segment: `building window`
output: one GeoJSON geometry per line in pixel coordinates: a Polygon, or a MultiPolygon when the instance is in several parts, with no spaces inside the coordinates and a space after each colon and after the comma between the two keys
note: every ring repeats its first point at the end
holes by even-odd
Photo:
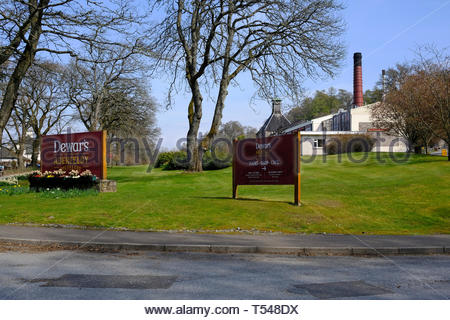
{"type": "Polygon", "coordinates": [[[322,148],[324,143],[324,139],[314,139],[314,148],[322,148]]]}

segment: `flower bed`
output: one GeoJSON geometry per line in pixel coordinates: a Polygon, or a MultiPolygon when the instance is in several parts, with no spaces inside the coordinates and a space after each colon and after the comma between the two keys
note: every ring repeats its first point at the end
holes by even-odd
{"type": "Polygon", "coordinates": [[[56,171],[47,171],[43,173],[36,171],[31,173],[28,179],[30,184],[30,189],[36,191],[54,189],[68,190],[71,189],[89,189],[95,187],[98,183],[97,177],[88,170],[84,171],[80,173],[75,170],[70,171],[67,175],[64,170],[58,170],[56,171]]]}

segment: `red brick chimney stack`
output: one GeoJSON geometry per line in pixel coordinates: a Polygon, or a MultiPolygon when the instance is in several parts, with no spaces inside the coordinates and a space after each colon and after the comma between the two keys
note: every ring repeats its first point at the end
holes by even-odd
{"type": "Polygon", "coordinates": [[[353,98],[353,103],[354,107],[358,107],[363,105],[363,97],[362,76],[362,54],[358,52],[354,53],[354,71],[353,98]]]}

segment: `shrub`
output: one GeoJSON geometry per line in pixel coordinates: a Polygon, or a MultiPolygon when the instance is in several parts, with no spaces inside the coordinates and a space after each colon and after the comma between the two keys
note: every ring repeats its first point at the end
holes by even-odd
{"type": "Polygon", "coordinates": [[[216,170],[226,168],[231,166],[232,159],[230,155],[228,153],[222,152],[221,153],[217,152],[214,155],[209,151],[204,154],[203,159],[203,169],[206,170],[216,170]]]}
{"type": "Polygon", "coordinates": [[[375,144],[375,139],[369,135],[365,134],[348,134],[344,135],[338,135],[331,138],[327,141],[326,147],[326,151],[328,155],[336,154],[356,152],[370,152],[375,144]]]}
{"type": "MultiPolygon", "coordinates": [[[[163,168],[163,170],[185,170],[188,168],[187,153],[183,151],[178,151],[176,152],[168,152],[162,153],[163,157],[159,166],[163,168]]],[[[204,170],[216,170],[225,168],[231,166],[231,158],[228,153],[215,152],[214,157],[211,152],[209,151],[203,155],[203,162],[202,160],[204,170]]],[[[158,167],[158,163],[154,167],[158,167]]],[[[158,162],[160,158],[158,156],[158,162]]]]}
{"type": "Polygon", "coordinates": [[[172,160],[174,153],[175,152],[161,152],[163,153],[159,153],[158,158],[154,167],[156,168],[160,168],[163,167],[172,160]]]}
{"type": "Polygon", "coordinates": [[[30,174],[30,172],[25,172],[25,173],[18,175],[16,175],[17,180],[20,181],[24,181],[28,180],[28,178],[30,174]]]}
{"type": "Polygon", "coordinates": [[[170,158],[168,162],[163,166],[163,170],[185,170],[188,168],[187,153],[183,151],[178,151],[174,152],[170,152],[170,158]]]}

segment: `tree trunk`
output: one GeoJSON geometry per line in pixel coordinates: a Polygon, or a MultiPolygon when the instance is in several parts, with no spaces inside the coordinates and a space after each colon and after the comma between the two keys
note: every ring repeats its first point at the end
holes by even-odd
{"type": "Polygon", "coordinates": [[[24,148],[23,144],[21,143],[18,148],[16,152],[17,160],[18,158],[17,164],[17,168],[19,169],[23,169],[24,167],[24,160],[23,156],[24,148]]]}
{"type": "Polygon", "coordinates": [[[37,137],[33,140],[32,147],[32,151],[31,166],[33,167],[37,167],[38,158],[40,142],[40,136],[38,135],[35,136],[37,137]]]}
{"type": "Polygon", "coordinates": [[[18,163],[17,167],[19,170],[24,169],[24,161],[22,156],[19,156],[18,159],[18,163]]]}
{"type": "Polygon", "coordinates": [[[450,136],[447,131],[447,140],[443,140],[447,143],[447,153],[448,161],[450,161],[450,136]]]}
{"type": "Polygon", "coordinates": [[[188,170],[190,171],[197,172],[201,172],[202,170],[202,156],[199,151],[198,144],[197,133],[199,132],[196,132],[190,128],[190,129],[187,136],[187,154],[189,163],[188,166],[188,170]]]}
{"type": "MultiPolygon", "coordinates": [[[[205,151],[210,149],[212,142],[218,131],[221,123],[224,106],[225,100],[228,94],[227,90],[229,81],[228,76],[224,75],[221,81],[217,100],[215,108],[214,115],[209,132],[199,145],[198,150],[199,148],[199,153],[203,154],[205,151]]],[[[227,71],[228,69],[224,70],[227,71]]]]}
{"type": "MultiPolygon", "coordinates": [[[[447,148],[446,146],[447,153],[448,161],[450,161],[450,149],[449,151],[450,147],[450,139],[446,139],[448,140],[444,140],[447,144],[447,148]]],[[[449,137],[448,134],[447,137],[449,137]]]]}
{"type": "Polygon", "coordinates": [[[17,99],[19,87],[26,72],[30,66],[32,62],[31,54],[26,54],[22,56],[9,80],[7,87],[5,91],[2,104],[0,110],[0,132],[3,132],[7,124],[14,106],[17,99]]]}
{"type": "MultiPolygon", "coordinates": [[[[2,132],[6,126],[11,114],[13,108],[17,99],[19,87],[28,69],[33,62],[40,36],[42,32],[42,21],[43,11],[42,7],[47,6],[50,0],[43,0],[38,4],[41,9],[37,10],[31,21],[31,29],[26,46],[8,82],[0,109],[0,132],[2,132]]],[[[35,6],[38,1],[34,1],[35,6]]]]}
{"type": "Polygon", "coordinates": [[[189,129],[187,136],[187,155],[189,163],[188,168],[189,171],[200,172],[202,171],[202,162],[203,152],[201,152],[197,139],[199,126],[193,123],[194,124],[190,124],[189,129]]]}
{"type": "Polygon", "coordinates": [[[101,104],[104,98],[104,94],[103,93],[104,89],[103,88],[101,94],[97,97],[94,106],[94,110],[93,114],[91,118],[90,126],[88,129],[88,131],[94,131],[101,130],[99,123],[100,123],[100,116],[101,104]]]}
{"type": "Polygon", "coordinates": [[[202,165],[202,161],[203,153],[198,147],[198,134],[200,123],[202,116],[202,98],[199,87],[198,83],[194,82],[191,86],[192,91],[193,95],[190,103],[188,109],[189,129],[187,135],[187,154],[189,163],[188,166],[188,171],[199,172],[203,171],[202,165]]]}

